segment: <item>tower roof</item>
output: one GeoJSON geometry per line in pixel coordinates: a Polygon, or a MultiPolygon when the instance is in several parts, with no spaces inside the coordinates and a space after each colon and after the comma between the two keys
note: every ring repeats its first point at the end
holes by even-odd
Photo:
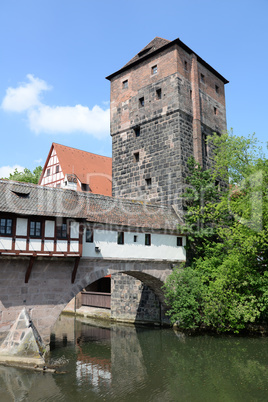
{"type": "Polygon", "coordinates": [[[172,41],[167,40],[159,37],[156,37],[148,44],[135,56],[126,64],[122,68],[117,71],[106,77],[106,79],[110,80],[119,74],[125,71],[143,61],[162,51],[172,47],[173,46],[177,45],[187,52],[189,54],[195,54],[199,63],[201,64],[210,71],[221,80],[225,84],[230,82],[220,74],[212,67],[206,62],[196,53],[186,45],[178,38],[172,41]]]}

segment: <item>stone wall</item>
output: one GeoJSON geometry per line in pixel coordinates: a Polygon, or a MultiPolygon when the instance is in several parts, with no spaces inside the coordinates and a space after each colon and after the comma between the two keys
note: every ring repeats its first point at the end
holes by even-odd
{"type": "Polygon", "coordinates": [[[161,306],[159,299],[151,289],[140,281],[126,274],[121,273],[119,274],[112,275],[111,280],[111,318],[120,321],[151,323],[160,323],[162,317],[161,306]]]}
{"type": "Polygon", "coordinates": [[[211,150],[206,143],[206,137],[214,132],[220,133],[226,130],[226,119],[224,85],[223,81],[198,61],[195,55],[191,55],[178,47],[166,50],[136,64],[111,79],[111,130],[113,149],[113,195],[118,197],[142,199],[167,205],[177,205],[181,210],[182,206],[181,196],[188,172],[187,167],[187,161],[190,156],[194,156],[206,168],[211,166],[213,157],[211,150]],[[157,74],[152,74],[152,68],[157,65],[157,74]],[[121,84],[127,80],[127,87],[121,84]]]}

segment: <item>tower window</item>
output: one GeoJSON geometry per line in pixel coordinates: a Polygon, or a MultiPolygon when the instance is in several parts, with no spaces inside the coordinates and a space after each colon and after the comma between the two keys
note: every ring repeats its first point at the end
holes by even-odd
{"type": "Polygon", "coordinates": [[[201,79],[201,82],[204,83],[205,81],[205,77],[201,72],[201,77],[200,75],[201,79]]]}
{"type": "Polygon", "coordinates": [[[128,87],[128,80],[124,80],[126,81],[123,81],[122,85],[123,89],[127,89],[128,87]]]}
{"type": "Polygon", "coordinates": [[[151,246],[151,234],[145,234],[145,245],[147,246],[151,246]]]}
{"type": "Polygon", "coordinates": [[[219,86],[215,84],[215,92],[218,93],[219,93],[219,86]]]}
{"type": "Polygon", "coordinates": [[[156,65],[152,67],[152,72],[153,76],[155,74],[157,74],[157,65],[156,65]]]}
{"type": "Polygon", "coordinates": [[[162,97],[162,93],[161,88],[160,88],[156,90],[156,97],[159,101],[162,97]]]}
{"type": "Polygon", "coordinates": [[[188,65],[187,61],[184,61],[184,68],[187,72],[188,68],[188,65]]]}
{"type": "Polygon", "coordinates": [[[146,178],[148,179],[145,179],[147,187],[150,188],[152,184],[152,182],[151,178],[146,178]]]}
{"type": "Polygon", "coordinates": [[[214,115],[217,115],[218,113],[218,111],[216,107],[214,107],[214,115]]]}
{"type": "Polygon", "coordinates": [[[137,242],[137,240],[138,236],[136,235],[134,235],[134,237],[133,241],[136,242],[137,242]]]}
{"type": "Polygon", "coordinates": [[[135,152],[134,155],[134,162],[139,162],[139,152],[135,152]]]}
{"type": "Polygon", "coordinates": [[[192,90],[190,90],[190,99],[192,99],[192,90]]]}
{"type": "Polygon", "coordinates": [[[144,107],[144,97],[140,97],[142,98],[139,98],[139,105],[140,107],[144,107]]]}
{"type": "Polygon", "coordinates": [[[134,133],[135,137],[139,137],[140,135],[140,127],[138,126],[134,128],[134,133]]]}
{"type": "Polygon", "coordinates": [[[122,245],[124,244],[124,232],[118,232],[117,237],[117,244],[122,245]]]}
{"type": "Polygon", "coordinates": [[[59,173],[59,165],[56,165],[56,173],[59,173]]]}
{"type": "Polygon", "coordinates": [[[177,237],[177,246],[179,247],[183,245],[182,242],[182,237],[177,237]]]}

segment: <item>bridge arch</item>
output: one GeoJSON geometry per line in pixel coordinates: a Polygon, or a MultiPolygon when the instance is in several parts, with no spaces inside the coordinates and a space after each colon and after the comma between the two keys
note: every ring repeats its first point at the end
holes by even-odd
{"type": "Polygon", "coordinates": [[[49,337],[51,329],[62,311],[72,298],[88,285],[101,278],[107,275],[117,273],[124,273],[132,276],[140,280],[152,289],[159,298],[162,303],[164,303],[163,294],[161,288],[167,277],[171,272],[171,263],[164,261],[155,262],[150,261],[104,260],[88,258],[81,258],[74,283],[71,281],[74,264],[74,259],[37,258],[32,270],[28,283],[25,283],[25,275],[30,259],[15,257],[3,258],[2,256],[1,269],[5,279],[0,287],[0,332],[8,331],[20,312],[24,307],[28,310],[33,321],[45,343],[49,343],[49,337]]]}

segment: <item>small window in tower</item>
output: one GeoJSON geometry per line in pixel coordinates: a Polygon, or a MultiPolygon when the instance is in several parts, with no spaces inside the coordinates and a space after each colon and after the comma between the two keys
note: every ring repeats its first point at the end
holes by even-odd
{"type": "Polygon", "coordinates": [[[128,87],[128,80],[125,80],[125,82],[124,80],[122,84],[123,88],[123,89],[127,89],[128,87]]]}
{"type": "Polygon", "coordinates": [[[215,92],[218,93],[219,93],[219,86],[215,84],[215,92]]]}
{"type": "Polygon", "coordinates": [[[139,162],[139,152],[135,152],[134,155],[134,162],[139,162]]]}
{"type": "Polygon", "coordinates": [[[50,169],[51,168],[47,169],[47,176],[50,176],[50,169]]]}
{"type": "Polygon", "coordinates": [[[179,247],[183,245],[182,238],[183,237],[177,237],[177,246],[179,247]]]}
{"type": "Polygon", "coordinates": [[[134,237],[133,241],[136,242],[137,242],[137,240],[138,236],[136,235],[134,235],[134,237]]]}
{"type": "Polygon", "coordinates": [[[192,90],[190,90],[190,99],[192,99],[192,90]]]}
{"type": "Polygon", "coordinates": [[[151,234],[145,234],[145,245],[147,246],[151,246],[151,234]]]}
{"type": "Polygon", "coordinates": [[[124,244],[124,232],[118,232],[117,237],[117,244],[122,245],[124,244]]]}
{"type": "Polygon", "coordinates": [[[214,115],[217,115],[218,114],[218,110],[215,106],[214,108],[214,115]]]}
{"type": "Polygon", "coordinates": [[[187,72],[188,68],[188,65],[187,61],[184,61],[184,68],[187,72]]]}
{"type": "Polygon", "coordinates": [[[204,83],[205,81],[205,77],[201,72],[201,77],[200,75],[201,79],[201,82],[204,83]]]}
{"type": "Polygon", "coordinates": [[[204,133],[202,137],[202,141],[203,153],[204,157],[207,157],[208,153],[208,148],[207,137],[204,133]]]}
{"type": "Polygon", "coordinates": [[[142,98],[139,98],[139,105],[140,107],[144,107],[144,97],[140,97],[142,98]]]}
{"type": "Polygon", "coordinates": [[[134,133],[135,137],[139,137],[140,135],[140,127],[138,126],[134,128],[134,133]]]}
{"type": "Polygon", "coordinates": [[[152,67],[152,72],[153,76],[155,74],[157,74],[157,65],[156,65],[152,67]]]}
{"type": "Polygon", "coordinates": [[[56,165],[56,173],[59,173],[59,165],[56,165]]]}
{"type": "Polygon", "coordinates": [[[161,88],[160,88],[156,90],[156,97],[159,101],[162,97],[162,93],[161,88]]]}
{"type": "Polygon", "coordinates": [[[146,178],[148,179],[145,179],[147,187],[150,188],[151,188],[152,182],[151,178],[146,178]]]}

